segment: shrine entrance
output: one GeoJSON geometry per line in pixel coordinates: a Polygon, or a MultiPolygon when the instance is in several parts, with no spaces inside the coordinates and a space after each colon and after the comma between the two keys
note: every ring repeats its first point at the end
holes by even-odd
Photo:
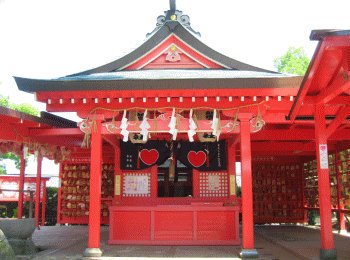
{"type": "Polygon", "coordinates": [[[192,169],[188,168],[178,160],[174,164],[172,160],[168,159],[163,165],[158,166],[158,197],[193,197],[192,176],[192,169]]]}

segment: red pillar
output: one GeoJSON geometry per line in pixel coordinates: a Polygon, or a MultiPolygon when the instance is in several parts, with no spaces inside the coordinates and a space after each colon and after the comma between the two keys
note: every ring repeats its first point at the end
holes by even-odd
{"type": "Polygon", "coordinates": [[[101,183],[102,161],[102,139],[101,132],[102,130],[101,117],[97,117],[95,120],[97,126],[92,128],[91,139],[91,152],[90,175],[90,191],[89,214],[88,237],[88,248],[84,252],[84,256],[89,257],[98,257],[102,255],[102,251],[100,249],[100,234],[101,212],[101,183]]]}
{"type": "Polygon", "coordinates": [[[38,155],[37,158],[37,170],[36,183],[35,202],[35,211],[36,227],[39,227],[40,206],[40,199],[41,181],[41,173],[42,159],[41,155],[38,155]]]}
{"type": "Polygon", "coordinates": [[[328,162],[327,139],[326,134],[326,125],[325,116],[324,105],[315,105],[315,132],[316,154],[317,162],[318,184],[319,199],[320,213],[321,235],[321,259],[324,259],[336,257],[336,251],[334,245],[332,229],[332,214],[331,210],[330,189],[329,173],[328,162]]]}
{"type": "Polygon", "coordinates": [[[255,248],[254,250],[254,233],[253,210],[252,180],[251,157],[251,149],[250,126],[250,122],[251,114],[240,114],[239,118],[240,122],[240,134],[241,140],[240,144],[241,154],[242,196],[242,245],[241,258],[251,258],[259,256],[255,248]]]}
{"type": "Polygon", "coordinates": [[[25,159],[23,153],[20,157],[20,174],[19,183],[19,187],[20,193],[19,191],[18,208],[18,219],[22,219],[23,215],[23,202],[24,194],[23,192],[24,188],[25,170],[25,159]]]}
{"type": "Polygon", "coordinates": [[[46,181],[44,181],[43,184],[42,191],[43,189],[42,205],[42,210],[41,225],[44,226],[45,226],[45,222],[46,208],[46,181]]]}
{"type": "Polygon", "coordinates": [[[61,197],[62,191],[61,184],[62,178],[63,164],[61,163],[60,162],[59,178],[59,182],[57,202],[57,224],[61,224],[61,197]]]}

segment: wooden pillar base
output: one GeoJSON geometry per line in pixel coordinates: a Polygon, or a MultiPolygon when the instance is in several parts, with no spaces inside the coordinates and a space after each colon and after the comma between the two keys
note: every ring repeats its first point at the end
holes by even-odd
{"type": "Polygon", "coordinates": [[[86,248],[83,254],[84,257],[101,257],[103,253],[100,248],[86,248]]]}
{"type": "Polygon", "coordinates": [[[258,254],[257,250],[255,249],[242,249],[242,250],[240,254],[241,259],[252,259],[256,258],[255,259],[259,257],[258,254]]]}
{"type": "Polygon", "coordinates": [[[320,259],[337,259],[337,257],[336,250],[334,249],[325,250],[327,249],[321,249],[320,252],[320,259]]]}

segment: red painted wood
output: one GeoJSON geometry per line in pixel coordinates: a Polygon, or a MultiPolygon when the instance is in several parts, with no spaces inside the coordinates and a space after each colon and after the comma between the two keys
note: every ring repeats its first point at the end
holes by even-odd
{"type": "Polygon", "coordinates": [[[36,227],[39,227],[40,207],[40,200],[41,182],[41,174],[42,158],[39,154],[37,157],[37,170],[36,183],[35,202],[35,211],[36,227]]]}
{"type": "Polygon", "coordinates": [[[41,226],[45,226],[45,222],[46,210],[46,182],[43,183],[43,187],[42,189],[43,191],[42,204],[41,221],[41,226]]]}
{"type": "Polygon", "coordinates": [[[145,65],[142,69],[196,69],[194,68],[201,69],[206,68],[206,67],[200,64],[184,53],[180,52],[180,60],[176,62],[170,62],[166,60],[167,53],[162,54],[154,60],[149,63],[149,64],[145,65]]]}
{"type": "Polygon", "coordinates": [[[114,206],[110,207],[110,233],[109,244],[132,244],[155,245],[239,245],[239,225],[238,221],[239,207],[226,207],[208,204],[206,205],[174,205],[142,206],[114,206]]]}
{"type": "MultiPolygon", "coordinates": [[[[224,68],[220,65],[215,63],[199,53],[176,36],[175,35],[171,35],[160,44],[148,53],[132,64],[122,70],[133,70],[144,69],[159,68],[163,69],[170,68],[183,68],[186,64],[186,68],[203,68],[203,65],[208,68],[217,68],[215,69],[224,68]],[[185,52],[185,57],[176,63],[166,62],[164,57],[168,51],[170,47],[176,45],[178,50],[182,53],[185,52]],[[189,63],[189,58],[193,62],[189,63]],[[157,67],[157,63],[161,63],[157,67]],[[160,62],[159,60],[164,61],[160,62]],[[187,57],[187,59],[184,58],[187,57]]],[[[181,58],[184,54],[180,54],[181,58]]]]}
{"type": "MultiPolygon", "coordinates": [[[[307,78],[304,78],[302,85],[304,87],[300,89],[298,94],[298,98],[294,105],[293,106],[293,110],[291,111],[290,118],[293,121],[299,113],[303,105],[303,99],[307,96],[307,92],[309,91],[313,78],[312,76],[315,72],[320,64],[321,60],[322,60],[321,55],[317,55],[312,60],[308,70],[307,75],[306,73],[307,78]]],[[[320,43],[319,44],[315,52],[319,52],[320,53],[324,52],[325,46],[320,43]]]]}
{"type": "Polygon", "coordinates": [[[100,225],[101,219],[100,215],[101,207],[101,183],[102,161],[102,144],[101,129],[102,127],[100,119],[96,119],[96,131],[92,131],[91,142],[91,155],[90,178],[90,191],[89,216],[88,239],[88,248],[100,248],[100,225]]]}
{"type": "Polygon", "coordinates": [[[241,152],[241,156],[242,194],[242,249],[254,249],[254,240],[253,217],[253,208],[252,185],[251,155],[250,125],[249,120],[252,115],[243,114],[239,116],[241,127],[241,133],[240,135],[241,139],[240,146],[241,152]]]}
{"type": "Polygon", "coordinates": [[[121,209],[121,211],[114,212],[110,211],[110,227],[113,227],[113,233],[110,232],[110,236],[113,236],[112,239],[117,240],[127,240],[131,241],[138,240],[150,240],[151,236],[151,211],[133,211],[131,212],[121,209]]]}
{"type": "Polygon", "coordinates": [[[61,220],[62,216],[61,216],[62,198],[62,187],[61,189],[62,183],[62,179],[63,165],[64,164],[60,163],[59,168],[59,183],[57,197],[57,224],[61,224],[61,220]]]}
{"type": "Polygon", "coordinates": [[[328,86],[319,93],[316,98],[316,103],[320,104],[323,103],[327,103],[337,96],[350,89],[350,82],[349,82],[344,79],[344,75],[343,75],[336,77],[336,78],[332,83],[332,84],[328,86]]]}
{"type": "Polygon", "coordinates": [[[342,92],[349,92],[349,84],[347,83],[348,73],[348,57],[350,37],[348,36],[325,36],[319,43],[315,53],[298,94],[298,98],[290,114],[291,119],[294,120],[297,115],[313,115],[314,113],[313,104],[329,103],[336,106],[327,106],[326,111],[326,115],[336,115],[339,104],[349,104],[349,102],[344,102],[344,98],[347,99],[347,95],[342,96],[342,92]]]}
{"type": "Polygon", "coordinates": [[[332,220],[330,194],[329,169],[322,169],[321,166],[320,149],[320,145],[327,145],[326,130],[325,116],[324,109],[324,105],[316,105],[315,108],[315,136],[317,165],[318,181],[319,202],[320,206],[320,213],[321,235],[321,245],[322,249],[326,250],[330,250],[334,249],[334,243],[332,229],[332,220]]]}
{"type": "Polygon", "coordinates": [[[192,211],[187,212],[185,211],[177,212],[179,211],[156,211],[155,214],[154,230],[155,234],[153,239],[162,241],[163,240],[167,241],[176,240],[193,240],[193,215],[192,211]]]}
{"type": "Polygon", "coordinates": [[[170,89],[144,90],[116,90],[110,91],[106,90],[92,91],[39,92],[37,92],[37,100],[46,103],[48,99],[51,99],[51,104],[47,104],[47,111],[51,112],[64,111],[83,111],[85,113],[98,106],[115,109],[121,109],[133,107],[144,107],[151,108],[170,107],[193,108],[207,106],[218,108],[230,108],[241,105],[246,105],[250,103],[252,97],[257,96],[256,103],[263,101],[268,95],[272,101],[270,106],[273,110],[278,109],[285,103],[288,104],[287,114],[293,102],[289,100],[290,96],[296,96],[299,86],[292,86],[288,88],[259,88],[259,97],[257,95],[256,88],[218,89],[170,89]],[[282,101],[273,102],[273,97],[282,96],[282,101]],[[71,104],[70,99],[75,97],[75,103],[71,104]],[[167,102],[167,97],[172,97],[171,103],[167,102]],[[94,103],[94,98],[99,98],[99,103],[94,103]],[[221,97],[220,102],[215,101],[217,96],[221,97]],[[147,97],[147,102],[143,103],[143,97],[147,97]],[[61,105],[58,99],[63,98],[63,102],[61,105]],[[179,97],[183,97],[183,102],[179,102],[179,97]],[[192,97],[196,97],[196,101],[192,103],[192,97]],[[232,96],[232,101],[227,100],[229,96],[232,96]],[[83,97],[87,100],[86,104],[83,103],[83,97]],[[107,103],[106,98],[110,98],[111,102],[107,103]],[[245,101],[241,101],[241,96],[245,97],[245,101]],[[153,99],[158,96],[158,103],[153,99]],[[204,101],[204,97],[207,97],[207,102],[204,101]],[[119,102],[119,98],[122,98],[122,103],[119,102]],[[130,98],[135,98],[133,103],[130,98]]]}
{"type": "MultiPolygon", "coordinates": [[[[20,169],[19,186],[18,190],[22,191],[24,190],[24,186],[25,170],[25,159],[23,153],[20,157],[20,169]]],[[[23,202],[24,194],[23,192],[19,192],[18,205],[18,219],[21,219],[23,215],[23,202]]]]}
{"type": "Polygon", "coordinates": [[[327,139],[335,132],[346,119],[347,117],[350,113],[350,106],[346,106],[338,111],[336,117],[328,126],[326,130],[327,139]]]}
{"type": "Polygon", "coordinates": [[[236,240],[236,230],[238,227],[235,222],[235,212],[197,212],[198,216],[197,217],[197,223],[198,227],[197,230],[198,234],[197,236],[198,240],[236,240]]]}

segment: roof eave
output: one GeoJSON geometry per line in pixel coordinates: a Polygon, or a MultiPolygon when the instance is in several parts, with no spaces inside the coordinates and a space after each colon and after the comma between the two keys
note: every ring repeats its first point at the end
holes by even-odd
{"type": "Polygon", "coordinates": [[[163,89],[211,89],[215,88],[219,89],[250,88],[276,88],[299,87],[301,82],[302,77],[298,76],[292,77],[260,78],[204,78],[206,79],[199,78],[163,79],[132,79],[110,80],[71,80],[67,81],[58,79],[56,80],[43,80],[20,78],[16,77],[15,80],[20,90],[31,93],[38,92],[47,92],[51,91],[56,92],[63,91],[104,91],[132,90],[163,89]]]}

